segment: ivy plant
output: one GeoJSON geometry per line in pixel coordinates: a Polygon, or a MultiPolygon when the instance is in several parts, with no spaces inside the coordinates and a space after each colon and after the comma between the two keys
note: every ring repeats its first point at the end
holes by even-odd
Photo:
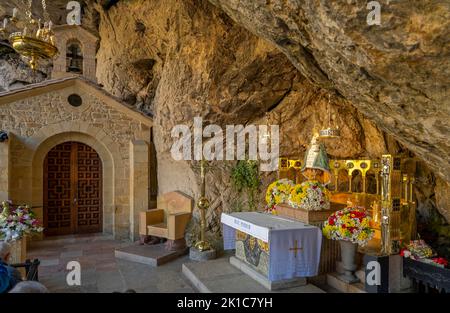
{"type": "Polygon", "coordinates": [[[258,162],[250,160],[241,160],[231,169],[231,177],[232,183],[237,192],[241,194],[244,192],[247,194],[248,200],[248,207],[249,211],[254,211],[256,207],[255,199],[260,185],[260,178],[258,166],[258,162]]]}

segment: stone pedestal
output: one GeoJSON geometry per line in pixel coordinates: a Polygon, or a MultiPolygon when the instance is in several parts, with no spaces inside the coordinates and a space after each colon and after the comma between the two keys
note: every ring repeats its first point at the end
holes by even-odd
{"type": "Polygon", "coordinates": [[[11,253],[9,263],[14,264],[21,263],[25,262],[27,255],[26,256],[27,245],[27,241],[26,237],[23,237],[22,239],[10,242],[9,243],[11,246],[11,253]]]}
{"type": "Polygon", "coordinates": [[[366,254],[363,259],[365,272],[365,290],[370,293],[392,293],[399,292],[410,287],[410,280],[404,277],[403,276],[403,263],[402,256],[398,255],[381,256],[366,254]]]}
{"type": "Polygon", "coordinates": [[[189,256],[191,260],[200,261],[206,261],[216,259],[217,255],[216,250],[212,249],[204,251],[201,251],[193,247],[190,248],[189,256]]]}

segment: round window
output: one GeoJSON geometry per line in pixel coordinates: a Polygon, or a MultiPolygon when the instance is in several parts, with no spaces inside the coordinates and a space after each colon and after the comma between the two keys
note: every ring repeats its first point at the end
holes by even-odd
{"type": "Polygon", "coordinates": [[[78,107],[82,105],[82,98],[77,94],[73,94],[69,96],[68,99],[69,104],[74,107],[78,107]]]}

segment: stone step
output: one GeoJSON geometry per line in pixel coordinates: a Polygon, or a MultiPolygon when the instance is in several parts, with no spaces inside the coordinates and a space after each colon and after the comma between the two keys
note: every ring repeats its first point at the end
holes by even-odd
{"type": "Polygon", "coordinates": [[[165,244],[146,245],[142,245],[134,243],[128,246],[116,249],[115,252],[115,257],[119,259],[135,262],[152,266],[159,266],[174,260],[179,257],[183,255],[187,254],[187,249],[180,251],[167,251],[165,244]]]}
{"type": "Polygon", "coordinates": [[[267,289],[234,266],[230,264],[228,255],[218,259],[204,262],[187,262],[182,265],[182,272],[185,276],[198,291],[202,293],[324,293],[323,290],[311,284],[284,289],[271,291],[267,289]]]}
{"type": "Polygon", "coordinates": [[[347,293],[366,293],[364,284],[360,282],[358,283],[350,284],[343,281],[338,278],[339,274],[335,272],[327,275],[327,284],[333,288],[339,290],[340,292],[347,293]]]}

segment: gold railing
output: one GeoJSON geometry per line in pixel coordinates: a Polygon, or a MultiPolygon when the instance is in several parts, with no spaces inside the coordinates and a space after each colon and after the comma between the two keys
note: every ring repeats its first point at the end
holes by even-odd
{"type": "MultiPolygon", "coordinates": [[[[332,182],[327,186],[332,194],[331,202],[343,204],[350,202],[365,207],[372,218],[372,226],[375,231],[375,238],[368,244],[370,250],[384,254],[394,254],[399,252],[400,243],[414,239],[416,234],[416,221],[415,216],[416,204],[413,198],[413,190],[415,167],[415,160],[409,156],[401,155],[384,155],[379,159],[333,159],[328,162],[332,176],[332,182]]],[[[299,184],[305,180],[300,171],[304,160],[281,157],[279,161],[278,177],[290,179],[299,184]]]]}

